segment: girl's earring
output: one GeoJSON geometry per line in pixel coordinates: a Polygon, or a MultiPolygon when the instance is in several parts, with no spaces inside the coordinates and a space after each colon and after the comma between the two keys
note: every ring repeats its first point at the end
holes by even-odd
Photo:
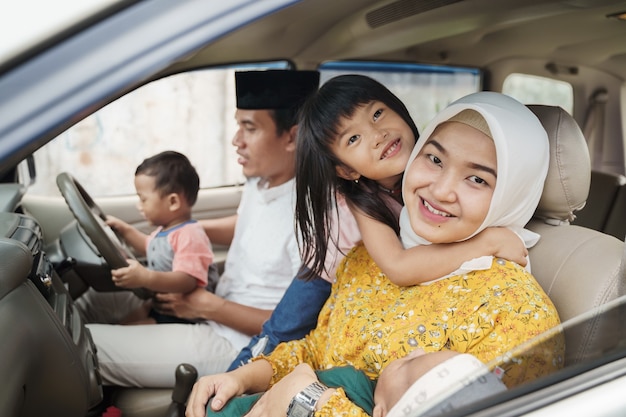
{"type": "Polygon", "coordinates": [[[359,179],[355,179],[354,181],[356,185],[357,184],[359,183],[359,179]]]}

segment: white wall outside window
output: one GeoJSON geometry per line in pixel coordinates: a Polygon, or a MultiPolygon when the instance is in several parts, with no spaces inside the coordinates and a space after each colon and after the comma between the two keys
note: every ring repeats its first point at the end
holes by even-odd
{"type": "MultiPolygon", "coordinates": [[[[244,67],[202,70],[174,75],[150,83],[110,104],[72,127],[35,153],[37,177],[28,192],[39,195],[57,195],[56,178],[59,172],[68,171],[95,197],[126,195],[135,195],[133,182],[135,169],[144,159],[164,150],[176,150],[186,155],[198,171],[202,188],[226,186],[244,182],[231,141],[236,129],[234,72],[244,67]]],[[[480,74],[476,71],[442,71],[438,68],[411,67],[406,65],[378,64],[374,68],[361,63],[330,69],[322,69],[321,82],[342,73],[361,73],[379,80],[404,101],[420,131],[448,102],[480,89],[480,74]]]]}

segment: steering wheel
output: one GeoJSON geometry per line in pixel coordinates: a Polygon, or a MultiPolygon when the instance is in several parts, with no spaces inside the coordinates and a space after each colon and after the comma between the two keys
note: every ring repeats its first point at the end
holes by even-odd
{"type": "Polygon", "coordinates": [[[64,172],[57,176],[56,182],[60,191],[74,216],[79,224],[96,247],[100,254],[112,269],[128,266],[126,259],[135,259],[134,255],[120,237],[116,234],[112,228],[105,223],[106,217],[103,212],[76,179],[70,173],[64,172]]]}

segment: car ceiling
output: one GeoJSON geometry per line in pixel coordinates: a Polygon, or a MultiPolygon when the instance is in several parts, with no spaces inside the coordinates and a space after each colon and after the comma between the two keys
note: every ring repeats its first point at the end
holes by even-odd
{"type": "Polygon", "coordinates": [[[366,0],[306,0],[246,26],[204,49],[185,62],[169,70],[229,62],[253,61],[288,58],[300,68],[314,68],[318,63],[328,60],[353,59],[379,59],[479,67],[485,67],[507,59],[539,59],[557,70],[583,64],[609,73],[621,79],[626,79],[626,22],[607,16],[626,11],[626,1],[606,0],[431,0],[370,1],[366,0]]]}
{"type": "MultiPolygon", "coordinates": [[[[0,69],[0,91],[12,100],[0,101],[0,159],[5,166],[12,166],[48,140],[92,111],[146,82],[170,73],[223,64],[288,59],[301,69],[314,68],[327,60],[370,59],[453,65],[483,68],[487,75],[500,64],[518,72],[531,61],[536,68],[559,72],[559,77],[575,84],[577,80],[560,76],[571,71],[597,71],[614,77],[605,88],[619,89],[626,77],[626,23],[607,16],[626,11],[626,0],[265,0],[233,0],[222,2],[153,0],[149,2],[134,0],[121,0],[114,9],[124,9],[122,16],[115,15],[100,25],[92,25],[93,20],[84,21],[84,36],[72,38],[57,47],[61,53],[42,54],[12,74],[11,65],[28,58],[27,54],[0,69]],[[234,20],[236,29],[223,36],[218,21],[229,27],[234,20]],[[36,109],[30,105],[33,98],[41,95],[36,109]],[[44,81],[37,72],[47,72],[44,81]],[[64,62],[64,55],[74,58],[64,62]],[[261,12],[262,18],[253,20],[261,12]]],[[[56,46],[51,38],[43,47],[56,46]]]]}

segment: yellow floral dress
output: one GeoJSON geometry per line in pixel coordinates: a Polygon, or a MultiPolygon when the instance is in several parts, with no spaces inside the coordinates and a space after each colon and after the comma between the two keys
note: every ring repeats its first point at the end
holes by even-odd
{"type": "MultiPolygon", "coordinates": [[[[552,338],[526,356],[507,360],[505,352],[560,323],[555,307],[533,277],[519,265],[499,259],[493,262],[491,269],[451,277],[423,285],[399,287],[390,282],[370,257],[363,245],[357,245],[344,259],[337,271],[337,281],[333,286],[331,295],[319,315],[317,327],[303,339],[280,344],[267,358],[274,368],[273,384],[292,371],[297,364],[306,362],[316,369],[326,369],[337,366],[350,365],[362,370],[374,380],[390,361],[403,357],[418,347],[428,352],[446,349],[472,354],[485,363],[499,361],[498,365],[504,371],[503,382],[510,387],[556,370],[561,366],[564,349],[563,339],[559,337],[552,338]]],[[[340,388],[316,415],[367,415],[349,400],[340,388]]]]}

